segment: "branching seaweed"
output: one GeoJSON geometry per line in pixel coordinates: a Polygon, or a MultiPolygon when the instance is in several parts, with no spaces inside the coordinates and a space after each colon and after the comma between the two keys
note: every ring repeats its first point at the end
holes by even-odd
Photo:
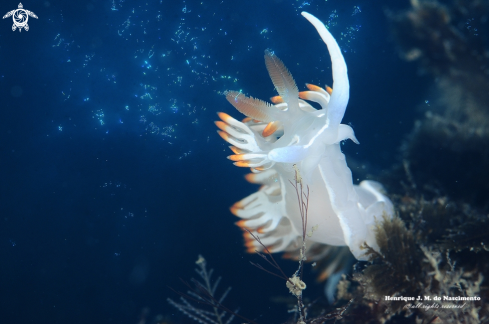
{"type": "Polygon", "coordinates": [[[294,182],[289,181],[295,189],[297,196],[302,224],[302,244],[300,250],[299,267],[290,279],[284,272],[274,258],[269,250],[261,241],[259,237],[254,235],[251,231],[245,228],[245,229],[262,247],[265,252],[255,251],[255,252],[274,268],[279,271],[279,274],[266,269],[262,265],[249,262],[254,266],[268,273],[285,280],[287,288],[297,299],[297,308],[299,315],[299,319],[298,324],[306,323],[306,308],[303,303],[302,292],[306,287],[306,285],[302,279],[303,277],[303,268],[305,259],[306,247],[306,236],[311,236],[307,232],[307,217],[309,202],[309,187],[306,185],[307,191],[305,192],[299,171],[296,165],[294,164],[295,173],[294,182]]]}
{"type": "Polygon", "coordinates": [[[247,323],[256,324],[255,322],[244,317],[238,314],[238,309],[233,311],[222,304],[222,303],[231,289],[229,286],[218,299],[215,294],[222,277],[218,277],[214,284],[211,284],[211,278],[213,273],[213,269],[207,271],[206,265],[206,261],[200,254],[196,263],[199,267],[195,269],[202,281],[192,278],[191,281],[194,286],[180,278],[184,285],[190,289],[185,293],[179,292],[170,287],[169,288],[181,296],[181,304],[169,298],[167,300],[170,304],[192,319],[203,324],[230,324],[235,317],[239,317],[247,323]],[[212,311],[203,309],[193,305],[190,301],[211,307],[212,311]]]}

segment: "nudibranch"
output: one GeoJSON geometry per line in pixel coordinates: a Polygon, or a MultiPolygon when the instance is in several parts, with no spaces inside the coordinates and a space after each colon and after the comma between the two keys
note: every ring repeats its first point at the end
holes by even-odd
{"type": "MultiPolygon", "coordinates": [[[[301,12],[303,16],[313,25],[328,48],[332,63],[333,87],[324,89],[320,87],[308,84],[308,91],[300,92],[288,69],[274,53],[267,50],[265,54],[266,67],[279,96],[273,97],[270,103],[233,91],[225,92],[227,100],[239,111],[248,117],[241,122],[224,113],[218,113],[221,120],[216,122],[221,137],[229,143],[234,154],[228,157],[237,166],[251,168],[252,173],[245,178],[252,183],[262,184],[259,190],[230,207],[233,214],[241,218],[237,225],[259,236],[263,244],[273,252],[294,251],[301,247],[302,225],[295,189],[288,181],[294,179],[294,168],[298,168],[304,182],[310,189],[307,232],[314,231],[308,241],[335,246],[348,246],[353,255],[359,260],[366,260],[365,250],[361,248],[365,242],[374,249],[379,250],[374,234],[375,223],[385,217],[393,217],[393,205],[384,194],[382,186],[375,181],[363,181],[358,185],[353,184],[351,171],[340,148],[340,142],[349,139],[358,144],[353,129],[349,126],[341,123],[349,98],[349,83],[346,63],[337,42],[322,22],[309,13],[301,12]],[[318,103],[322,108],[317,110],[306,101],[318,103]]],[[[263,248],[245,232],[246,245],[250,253],[263,248]]]]}

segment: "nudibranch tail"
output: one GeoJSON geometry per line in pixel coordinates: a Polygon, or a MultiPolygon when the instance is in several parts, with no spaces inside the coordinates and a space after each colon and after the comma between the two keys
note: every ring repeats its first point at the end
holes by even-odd
{"type": "Polygon", "coordinates": [[[314,26],[323,40],[326,44],[331,57],[333,74],[333,90],[328,108],[328,119],[333,127],[339,125],[344,115],[349,98],[349,83],[346,63],[339,47],[337,43],[324,24],[318,19],[312,15],[306,12],[300,13],[314,26]]]}

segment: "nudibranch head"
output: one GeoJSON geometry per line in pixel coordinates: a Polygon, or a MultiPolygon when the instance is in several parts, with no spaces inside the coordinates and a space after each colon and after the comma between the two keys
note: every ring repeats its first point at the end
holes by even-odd
{"type": "MultiPolygon", "coordinates": [[[[328,30],[316,17],[304,12],[303,16],[314,26],[327,46],[331,57],[333,74],[333,87],[324,89],[314,85],[307,84],[308,91],[300,92],[291,74],[280,59],[271,51],[265,51],[265,64],[278,94],[270,103],[233,91],[224,92],[228,101],[247,118],[241,122],[224,113],[219,113],[220,121],[216,122],[221,137],[229,143],[234,154],[228,157],[237,166],[251,168],[252,173],[245,177],[248,181],[262,185],[259,191],[243,199],[231,207],[232,213],[241,218],[237,225],[259,235],[263,244],[273,251],[293,251],[300,246],[302,224],[295,191],[288,181],[295,178],[293,164],[297,166],[310,190],[310,206],[308,212],[308,232],[314,227],[314,234],[309,238],[310,242],[340,246],[346,244],[357,259],[366,259],[362,246],[365,242],[373,248],[377,248],[373,230],[376,220],[384,216],[391,217],[393,213],[392,203],[382,193],[381,184],[366,180],[357,185],[353,184],[350,170],[340,149],[340,142],[349,139],[358,144],[353,129],[341,123],[349,98],[349,84],[346,64],[338,44],[328,30]],[[322,107],[318,111],[307,102],[316,102],[322,107]]],[[[261,246],[253,240],[250,234],[245,232],[246,245],[249,251],[261,250],[261,246]]]]}

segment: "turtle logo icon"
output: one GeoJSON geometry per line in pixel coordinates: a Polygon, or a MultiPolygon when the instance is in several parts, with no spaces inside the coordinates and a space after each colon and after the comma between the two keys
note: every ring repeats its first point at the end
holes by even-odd
{"type": "Polygon", "coordinates": [[[27,23],[28,21],[28,17],[30,16],[37,19],[39,17],[32,12],[24,9],[22,3],[19,3],[18,8],[9,12],[3,16],[3,19],[7,18],[11,16],[13,17],[13,21],[12,30],[14,31],[18,28],[20,33],[23,27],[27,32],[29,29],[29,27],[27,23]]]}

